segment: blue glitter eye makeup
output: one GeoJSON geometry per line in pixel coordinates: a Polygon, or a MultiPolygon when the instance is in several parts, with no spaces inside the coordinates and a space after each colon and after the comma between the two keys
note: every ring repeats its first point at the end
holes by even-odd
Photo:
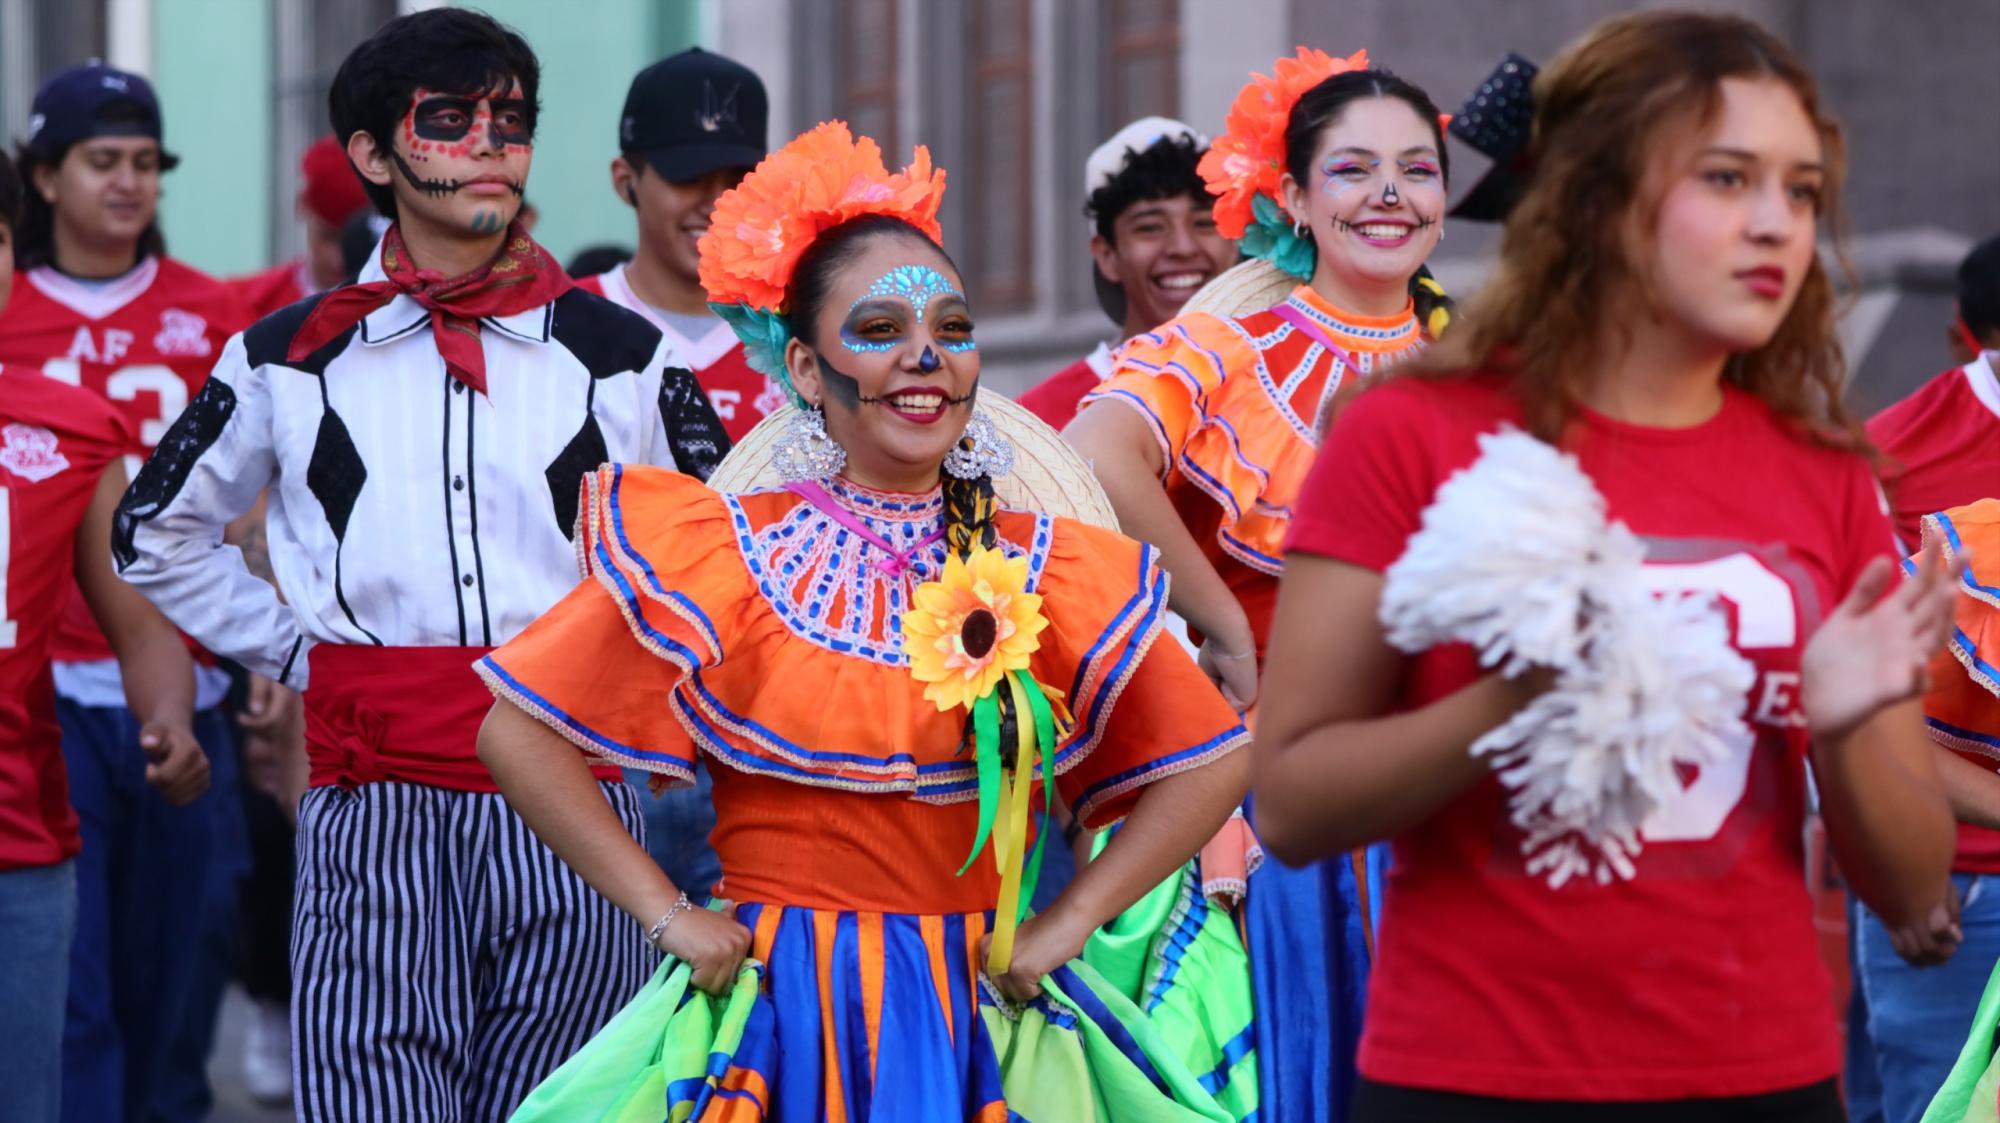
{"type": "Polygon", "coordinates": [[[962,294],[941,274],[928,266],[906,265],[893,268],[875,281],[865,293],[855,301],[850,310],[871,299],[894,296],[906,299],[915,311],[919,324],[923,321],[925,311],[931,301],[942,294],[962,298],[962,294]]]}
{"type": "Polygon", "coordinates": [[[842,342],[853,353],[886,353],[899,345],[900,341],[896,339],[884,340],[874,340],[866,339],[856,334],[849,328],[843,327],[841,331],[842,342]]]}
{"type": "MultiPolygon", "coordinates": [[[[870,286],[850,307],[850,318],[867,302],[892,296],[908,302],[919,324],[924,322],[926,310],[932,301],[942,296],[955,298],[962,302],[964,297],[949,280],[933,268],[919,265],[906,265],[893,268],[874,281],[870,286]]],[[[859,354],[880,354],[892,351],[904,341],[899,331],[892,338],[878,339],[864,337],[852,326],[844,325],[841,330],[842,343],[852,352],[859,354]]],[[[976,349],[976,345],[968,338],[954,341],[937,340],[937,346],[953,354],[962,354],[976,349]]]]}

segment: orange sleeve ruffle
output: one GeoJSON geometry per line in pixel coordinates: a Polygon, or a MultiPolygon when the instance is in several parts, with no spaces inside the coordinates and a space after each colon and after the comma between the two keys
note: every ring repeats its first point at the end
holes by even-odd
{"type": "Polygon", "coordinates": [[[1314,459],[1317,439],[1274,405],[1262,383],[1270,378],[1253,337],[1238,321],[1193,312],[1129,341],[1116,353],[1113,375],[1086,397],[1085,404],[1116,400],[1138,411],[1152,429],[1167,465],[1167,487],[1195,487],[1220,505],[1224,515],[1216,536],[1222,549],[1251,568],[1275,575],[1282,572],[1282,552],[1293,501],[1314,459]]]}
{"type": "Polygon", "coordinates": [[[1033,669],[1040,681],[1064,690],[1078,726],[1057,756],[1057,786],[1078,820],[1097,830],[1125,816],[1147,783],[1207,763],[1247,743],[1248,735],[1236,714],[1177,642],[1155,643],[1166,608],[1167,581],[1154,549],[1110,531],[1064,522],[1041,589],[1051,624],[1033,669]],[[1075,668],[1069,679],[1057,678],[1055,668],[1075,668]]]}
{"type": "Polygon", "coordinates": [[[679,677],[671,666],[652,657],[637,642],[616,601],[597,583],[585,580],[513,640],[478,661],[475,668],[495,695],[516,705],[594,757],[659,774],[671,787],[693,784],[693,746],[679,723],[665,719],[663,703],[679,677]]]}
{"type": "Polygon", "coordinates": [[[1948,559],[1969,550],[1972,564],[1963,576],[1953,626],[1943,651],[1933,658],[1923,707],[1932,739],[1990,769],[2000,764],[2000,499],[1985,499],[1973,504],[1926,516],[1921,520],[1924,545],[1941,545],[1948,559]]]}

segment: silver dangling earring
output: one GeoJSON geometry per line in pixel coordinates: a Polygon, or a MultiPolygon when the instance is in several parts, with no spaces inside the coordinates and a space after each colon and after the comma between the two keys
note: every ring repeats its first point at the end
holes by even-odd
{"type": "Polygon", "coordinates": [[[823,413],[817,403],[794,410],[786,429],[773,446],[772,463],[782,481],[792,482],[825,480],[837,474],[846,464],[846,452],[826,431],[823,413]]]}
{"type": "Polygon", "coordinates": [[[1295,219],[1292,225],[1292,231],[1295,237],[1300,240],[1304,240],[1307,233],[1305,225],[1302,220],[1295,219]]]}
{"type": "Polygon", "coordinates": [[[1438,231],[1437,240],[1441,243],[1445,237],[1445,228],[1441,222],[1438,225],[1438,231]]]}
{"type": "Polygon", "coordinates": [[[985,410],[975,409],[967,425],[963,438],[948,451],[942,463],[943,470],[958,479],[969,480],[981,477],[998,478],[1010,473],[1014,460],[1014,448],[1001,434],[991,416],[985,410]]]}

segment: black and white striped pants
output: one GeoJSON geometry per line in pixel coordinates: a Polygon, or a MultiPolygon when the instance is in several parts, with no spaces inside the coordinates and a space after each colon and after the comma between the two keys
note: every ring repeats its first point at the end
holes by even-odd
{"type": "MultiPolygon", "coordinates": [[[[292,957],[295,1102],[298,1120],[314,1123],[499,1123],[547,1075],[588,1040],[641,987],[658,960],[640,929],[547,850],[498,794],[466,793],[413,784],[376,783],[353,789],[315,787],[300,805],[292,957]]],[[[634,837],[644,837],[639,796],[615,781],[600,787],[634,837]]]]}

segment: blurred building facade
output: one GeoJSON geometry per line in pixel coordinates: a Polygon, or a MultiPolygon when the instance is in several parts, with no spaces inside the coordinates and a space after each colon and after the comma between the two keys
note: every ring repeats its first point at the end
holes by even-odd
{"type": "MultiPolygon", "coordinates": [[[[946,242],[967,275],[993,383],[1010,391],[1064,365],[1113,332],[1091,296],[1081,178],[1086,153],[1122,123],[1149,113],[1177,116],[1214,133],[1241,82],[1300,42],[1343,54],[1359,46],[1454,107],[1508,49],[1545,62],[1568,40],[1634,0],[653,0],[594,0],[577,6],[537,0],[480,0],[477,5],[524,31],[544,60],[543,121],[529,196],[544,216],[538,234],[562,257],[591,242],[632,242],[631,215],[606,182],[617,116],[629,76],[653,59],[696,42],[752,65],[771,88],[774,141],[833,116],[879,139],[899,163],[921,142],[949,172],[946,242]]],[[[2000,230],[1999,4],[1989,0],[1704,0],[1761,21],[1803,53],[1848,129],[1853,250],[1863,285],[1846,320],[1858,406],[1879,406],[1943,365],[1951,270],[1971,241],[2000,230]]],[[[432,0],[0,0],[0,122],[19,137],[35,84],[57,67],[96,54],[154,77],[166,108],[169,144],[187,159],[170,178],[163,216],[173,251],[205,269],[234,273],[283,256],[297,244],[291,209],[296,153],[324,127],[324,89],[344,52],[384,18],[432,0]]],[[[1436,271],[1461,293],[1477,284],[1494,238],[1458,222],[1436,271]]]]}
{"type": "MultiPolygon", "coordinates": [[[[1546,63],[1566,43],[1606,16],[1646,4],[1620,0],[967,0],[728,0],[703,36],[764,73],[789,130],[841,115],[902,153],[925,142],[952,177],[945,217],[948,246],[966,271],[980,317],[982,349],[998,385],[1015,389],[1068,363],[1113,332],[1091,298],[1081,178],[1086,153],[1121,124],[1148,113],[1178,116],[1213,135],[1245,79],[1300,43],[1343,54],[1365,46],[1373,59],[1421,84],[1449,111],[1511,50],[1546,63]]],[[[1697,6],[1742,13],[1771,29],[1803,53],[1848,132],[1853,257],[1863,286],[1845,320],[1856,405],[1873,410],[1944,366],[1952,270],[1972,241],[2000,231],[2000,5],[1987,0],[1705,0],[1697,6]]],[[[1451,287],[1467,292],[1483,274],[1495,233],[1460,222],[1435,269],[1451,287]]]]}

